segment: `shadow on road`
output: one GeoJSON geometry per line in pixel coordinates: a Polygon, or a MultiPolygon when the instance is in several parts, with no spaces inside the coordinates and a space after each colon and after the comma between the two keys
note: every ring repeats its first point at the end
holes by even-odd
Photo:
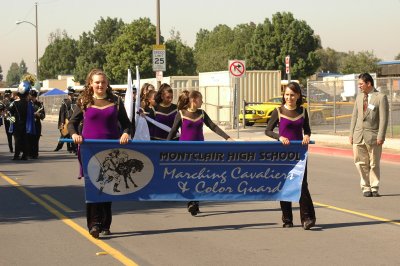
{"type": "Polygon", "coordinates": [[[150,235],[169,234],[174,233],[197,232],[211,231],[230,230],[253,229],[263,227],[276,225],[276,223],[256,223],[252,224],[244,224],[228,225],[212,226],[198,227],[178,228],[158,230],[135,231],[131,232],[114,232],[111,236],[103,237],[101,239],[108,239],[126,237],[137,236],[150,235]]]}

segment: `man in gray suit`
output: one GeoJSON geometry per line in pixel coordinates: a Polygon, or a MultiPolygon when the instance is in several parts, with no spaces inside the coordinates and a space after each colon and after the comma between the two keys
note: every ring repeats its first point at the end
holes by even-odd
{"type": "Polygon", "coordinates": [[[356,98],[352,115],[349,140],[353,147],[354,161],[361,178],[360,184],[362,191],[364,197],[379,197],[380,167],[380,162],[382,150],[382,146],[384,142],[388,123],[389,109],[388,100],[386,95],[377,91],[374,87],[374,81],[370,74],[364,73],[359,75],[358,80],[358,85],[361,92],[356,98]]]}

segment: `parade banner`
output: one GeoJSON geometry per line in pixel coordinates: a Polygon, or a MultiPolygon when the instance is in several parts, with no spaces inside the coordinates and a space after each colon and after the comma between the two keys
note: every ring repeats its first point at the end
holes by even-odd
{"type": "Polygon", "coordinates": [[[284,147],[279,141],[265,142],[189,141],[132,141],[126,145],[120,145],[118,140],[85,140],[80,149],[85,179],[85,188],[86,202],[125,201],[234,201],[261,200],[298,202],[301,194],[301,187],[307,160],[307,146],[301,145],[301,141],[292,141],[290,145],[284,147]]]}

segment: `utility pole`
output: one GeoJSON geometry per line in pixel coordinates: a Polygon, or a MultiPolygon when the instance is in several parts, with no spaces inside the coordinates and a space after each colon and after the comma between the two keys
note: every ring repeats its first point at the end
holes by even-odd
{"type": "Polygon", "coordinates": [[[36,1],[35,4],[35,14],[36,36],[36,74],[37,82],[40,83],[39,80],[39,76],[38,59],[38,16],[37,7],[38,3],[36,1]]]}
{"type": "MultiPolygon", "coordinates": [[[[159,45],[160,43],[160,0],[156,0],[156,13],[157,11],[156,18],[156,45],[159,45]]],[[[161,84],[161,82],[159,79],[157,82],[157,89],[160,88],[161,84]]]]}
{"type": "Polygon", "coordinates": [[[27,23],[35,27],[36,43],[36,54],[35,58],[36,68],[36,73],[37,84],[35,84],[36,89],[40,89],[39,75],[38,60],[38,15],[37,8],[38,4],[39,3],[35,2],[35,23],[29,22],[31,21],[21,20],[17,20],[16,23],[18,25],[23,23],[27,23]]]}

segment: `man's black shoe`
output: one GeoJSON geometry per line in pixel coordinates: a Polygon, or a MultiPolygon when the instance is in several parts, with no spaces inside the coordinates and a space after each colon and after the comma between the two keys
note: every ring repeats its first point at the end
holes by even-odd
{"type": "Polygon", "coordinates": [[[190,201],[188,204],[188,212],[190,212],[192,216],[195,216],[200,212],[199,207],[199,203],[194,201],[190,201]]]}
{"type": "Polygon", "coordinates": [[[293,227],[293,223],[291,222],[286,222],[283,224],[283,228],[292,228],[293,227]]]}
{"type": "Polygon", "coordinates": [[[377,191],[373,191],[372,194],[373,197],[380,197],[380,195],[377,191]]]}
{"type": "Polygon", "coordinates": [[[308,219],[304,221],[303,228],[304,230],[308,230],[313,227],[315,226],[315,224],[316,220],[314,219],[308,219]]]}
{"type": "Polygon", "coordinates": [[[363,196],[366,197],[372,197],[373,195],[371,191],[365,191],[364,193],[363,191],[363,196]]]}

